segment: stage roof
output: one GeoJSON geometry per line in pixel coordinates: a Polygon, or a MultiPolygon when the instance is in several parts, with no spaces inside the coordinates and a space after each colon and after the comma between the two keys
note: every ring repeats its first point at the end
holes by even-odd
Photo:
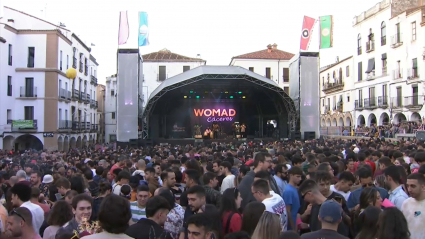
{"type": "Polygon", "coordinates": [[[237,66],[200,66],[187,71],[173,77],[167,79],[160,84],[151,94],[148,101],[152,99],[155,95],[162,91],[163,89],[172,85],[177,84],[186,80],[203,75],[246,75],[257,79],[263,81],[263,82],[274,86],[279,87],[277,83],[272,80],[260,75],[241,67],[237,66]]]}

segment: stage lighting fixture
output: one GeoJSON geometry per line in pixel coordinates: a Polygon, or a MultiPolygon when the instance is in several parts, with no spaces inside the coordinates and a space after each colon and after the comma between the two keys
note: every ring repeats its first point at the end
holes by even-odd
{"type": "Polygon", "coordinates": [[[229,91],[224,92],[227,94],[228,92],[229,91]]]}
{"type": "Polygon", "coordinates": [[[190,91],[190,93],[193,93],[193,91],[190,91]]]}
{"type": "Polygon", "coordinates": [[[208,93],[208,91],[205,91],[205,93],[208,93]]]}
{"type": "Polygon", "coordinates": [[[237,93],[242,94],[242,92],[240,91],[237,93]]]}
{"type": "Polygon", "coordinates": [[[188,97],[191,98],[191,96],[188,97]]]}
{"type": "Polygon", "coordinates": [[[241,98],[245,99],[247,97],[244,96],[241,98]]]}
{"type": "Polygon", "coordinates": [[[199,97],[201,96],[196,96],[197,99],[201,98],[199,97]]]}
{"type": "Polygon", "coordinates": [[[188,96],[184,96],[185,100],[187,97],[188,96]]]}
{"type": "Polygon", "coordinates": [[[230,96],[230,99],[233,99],[233,96],[230,96]]]}

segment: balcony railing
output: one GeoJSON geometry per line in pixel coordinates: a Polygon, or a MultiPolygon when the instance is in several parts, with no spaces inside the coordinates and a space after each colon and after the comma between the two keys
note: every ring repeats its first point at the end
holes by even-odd
{"type": "Polygon", "coordinates": [[[361,55],[362,53],[362,48],[360,45],[357,50],[358,55],[361,55]]]}
{"type": "Polygon", "coordinates": [[[72,66],[74,69],[77,69],[77,58],[75,57],[73,57],[73,61],[72,66]]]}
{"type": "Polygon", "coordinates": [[[84,101],[85,102],[87,98],[86,97],[86,93],[82,92],[80,92],[80,100],[84,101]]]}
{"type": "Polygon", "coordinates": [[[403,98],[401,97],[392,97],[391,100],[390,105],[391,103],[391,108],[399,108],[403,107],[403,98]]]}
{"type": "Polygon", "coordinates": [[[72,121],[72,130],[80,130],[80,122],[78,121],[72,121]]]}
{"type": "Polygon", "coordinates": [[[397,33],[399,34],[396,34],[392,36],[391,37],[391,47],[394,48],[395,48],[403,44],[402,37],[402,33],[397,33]]]}
{"type": "Polygon", "coordinates": [[[363,109],[363,101],[361,100],[355,100],[355,108],[356,110],[363,109]]]}
{"type": "Polygon", "coordinates": [[[36,98],[37,96],[37,87],[29,87],[21,86],[20,89],[20,97],[31,97],[36,98]]]}
{"type": "Polygon", "coordinates": [[[364,101],[364,108],[368,109],[372,108],[376,108],[376,98],[365,98],[364,101]]]}
{"type": "Polygon", "coordinates": [[[418,68],[410,68],[412,69],[408,69],[408,70],[407,77],[408,75],[407,79],[410,80],[414,79],[419,78],[418,68]]]}
{"type": "Polygon", "coordinates": [[[21,120],[7,120],[7,124],[11,124],[13,126],[11,127],[12,131],[30,130],[38,129],[36,128],[38,128],[36,119],[30,120],[25,120],[19,119],[21,120]]]}
{"type": "Polygon", "coordinates": [[[422,107],[424,103],[424,96],[422,95],[415,95],[411,96],[408,96],[404,97],[404,106],[409,108],[410,107],[422,107]]]}
{"type": "Polygon", "coordinates": [[[387,45],[386,44],[386,36],[382,36],[381,39],[381,46],[387,45]]]}
{"type": "Polygon", "coordinates": [[[59,97],[62,99],[71,100],[71,92],[65,89],[61,88],[59,90],[59,97]]]}
{"type": "Polygon", "coordinates": [[[330,106],[329,105],[325,105],[324,108],[324,114],[328,113],[330,110],[330,106]]]}
{"type": "Polygon", "coordinates": [[[387,67],[383,67],[382,70],[382,75],[385,76],[387,75],[387,67]]]}
{"type": "Polygon", "coordinates": [[[366,42],[366,51],[367,53],[370,52],[374,51],[375,47],[375,43],[374,40],[369,40],[371,41],[366,42]]]}
{"type": "Polygon", "coordinates": [[[90,95],[88,94],[86,94],[86,98],[84,103],[87,104],[89,104],[91,100],[90,97],[90,95]]]}
{"type": "Polygon", "coordinates": [[[85,65],[84,69],[84,73],[87,77],[88,73],[88,67],[89,66],[85,65]]]}
{"type": "Polygon", "coordinates": [[[338,102],[337,105],[337,106],[336,110],[340,112],[343,112],[343,103],[342,102],[338,102]]]}
{"type": "Polygon", "coordinates": [[[388,100],[386,96],[379,96],[378,99],[378,107],[382,107],[383,108],[388,107],[388,100]]]}
{"type": "Polygon", "coordinates": [[[329,93],[341,90],[343,90],[344,86],[344,82],[338,79],[335,79],[336,82],[334,83],[325,83],[325,85],[323,85],[323,89],[322,91],[326,92],[324,93],[329,93]]]}
{"type": "Polygon", "coordinates": [[[98,82],[96,77],[92,75],[90,79],[90,83],[94,85],[95,86],[97,86],[97,82],[98,82]]]}
{"type": "Polygon", "coordinates": [[[91,126],[91,130],[94,131],[98,131],[99,129],[98,124],[92,124],[91,126]]]}
{"type": "Polygon", "coordinates": [[[98,106],[98,102],[94,100],[90,100],[90,108],[97,108],[98,106]]]}
{"type": "Polygon", "coordinates": [[[397,70],[393,70],[393,80],[400,79],[403,77],[402,74],[402,69],[395,69],[397,70]]]}
{"type": "Polygon", "coordinates": [[[73,89],[73,93],[72,98],[74,100],[79,100],[80,96],[80,93],[78,89],[73,89]]]}
{"type": "Polygon", "coordinates": [[[59,129],[72,129],[72,121],[70,120],[60,120],[59,123],[59,129]]]}

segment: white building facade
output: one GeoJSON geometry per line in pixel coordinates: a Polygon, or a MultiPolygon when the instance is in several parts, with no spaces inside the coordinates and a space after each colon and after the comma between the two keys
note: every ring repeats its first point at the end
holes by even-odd
{"type": "Polygon", "coordinates": [[[229,65],[232,66],[239,66],[254,72],[260,75],[273,80],[287,93],[289,94],[289,67],[290,61],[294,56],[294,54],[277,49],[277,44],[269,44],[266,49],[233,57],[229,65]]]}
{"type": "Polygon", "coordinates": [[[117,77],[118,76],[114,75],[106,78],[105,97],[105,108],[104,112],[105,132],[105,143],[108,143],[115,142],[117,138],[116,139],[117,122],[116,118],[117,102],[117,96],[116,98],[117,90],[117,77]]]}
{"type": "Polygon", "coordinates": [[[96,102],[89,93],[94,89],[94,83],[90,84],[89,64],[93,64],[93,69],[98,68],[95,59],[90,63],[90,50],[76,35],[64,28],[27,14],[4,6],[4,16],[0,21],[0,35],[3,40],[0,41],[0,78],[7,82],[4,87],[0,87],[0,120],[0,147],[4,149],[13,149],[17,150],[30,148],[66,151],[70,148],[87,146],[95,142],[96,118],[90,116],[94,115],[96,102]],[[67,69],[78,64],[78,60],[73,58],[76,53],[81,53],[80,68],[76,67],[78,73],[75,80],[67,79],[66,74],[67,69]],[[85,81],[89,82],[83,88],[84,95],[79,93],[78,97],[74,97],[74,88],[83,87],[85,81]],[[87,116],[83,122],[78,117],[78,111],[85,112],[87,116]],[[77,79],[81,79],[81,85],[77,79]]]}

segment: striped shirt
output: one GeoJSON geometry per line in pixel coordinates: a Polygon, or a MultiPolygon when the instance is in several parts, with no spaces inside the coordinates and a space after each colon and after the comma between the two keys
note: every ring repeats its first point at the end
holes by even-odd
{"type": "Polygon", "coordinates": [[[130,208],[132,215],[132,221],[136,223],[137,222],[142,218],[146,218],[146,213],[145,208],[140,208],[137,201],[133,201],[135,202],[130,202],[130,208]]]}

